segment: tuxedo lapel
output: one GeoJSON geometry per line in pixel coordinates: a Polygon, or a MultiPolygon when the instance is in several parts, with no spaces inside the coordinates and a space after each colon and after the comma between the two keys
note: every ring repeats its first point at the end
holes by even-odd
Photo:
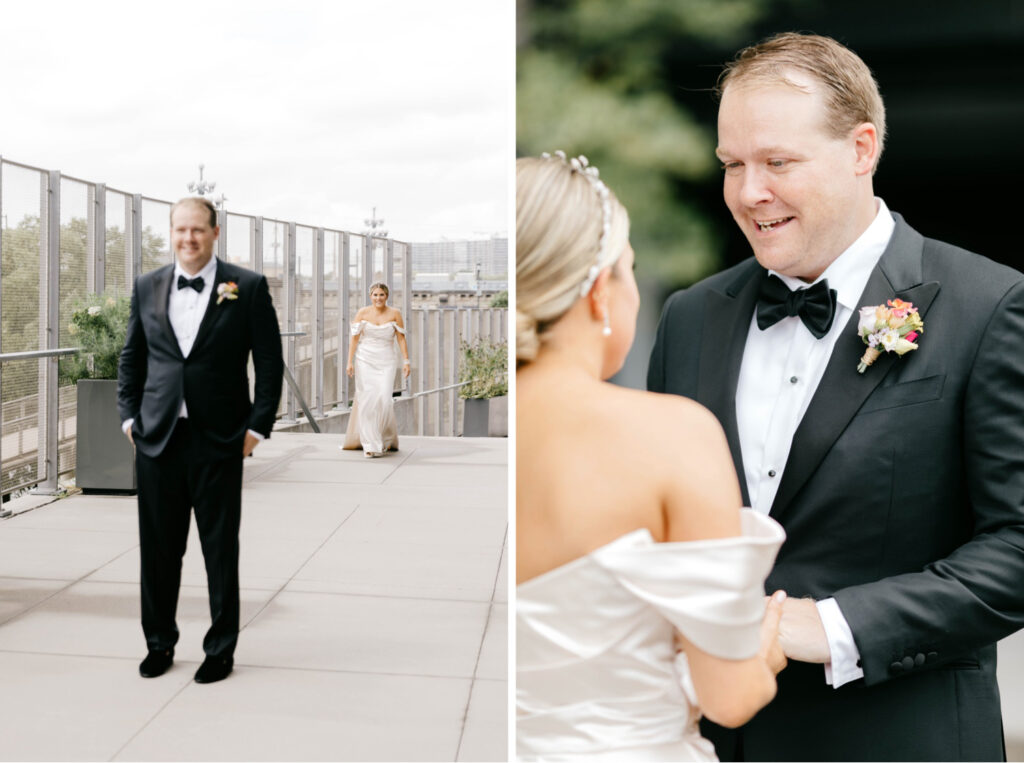
{"type": "Polygon", "coordinates": [[[197,333],[192,350],[192,354],[200,347],[224,313],[224,306],[231,303],[226,301],[218,305],[217,302],[218,292],[217,288],[219,284],[228,280],[224,271],[224,265],[221,261],[217,260],[214,282],[207,307],[197,333]]]}
{"type": "Polygon", "coordinates": [[[153,285],[154,312],[157,322],[171,346],[180,354],[180,347],[173,329],[170,323],[168,313],[174,267],[170,266],[154,276],[153,285]]]}
{"type": "Polygon", "coordinates": [[[743,269],[723,291],[710,291],[707,295],[701,340],[697,393],[696,399],[716,415],[725,432],[741,487],[744,504],[749,506],[736,414],[735,396],[741,364],[750,322],[757,299],[759,280],[765,271],[752,259],[749,266],[743,269]]]}
{"type": "MultiPolygon", "coordinates": [[[[913,353],[899,360],[895,353],[884,353],[863,373],[857,373],[857,364],[866,347],[856,331],[860,316],[855,310],[837,341],[821,381],[794,435],[789,456],[770,514],[778,519],[816,469],[864,402],[881,382],[896,362],[913,362],[913,353]]],[[[914,304],[923,319],[940,286],[936,281],[922,283],[921,266],[924,239],[904,223],[901,217],[894,215],[898,224],[886,251],[871,274],[858,306],[879,305],[897,297],[914,304]]]]}

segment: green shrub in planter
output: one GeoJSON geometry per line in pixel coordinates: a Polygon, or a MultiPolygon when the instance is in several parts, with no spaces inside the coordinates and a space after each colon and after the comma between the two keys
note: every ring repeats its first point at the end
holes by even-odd
{"type": "Polygon", "coordinates": [[[120,354],[124,346],[130,307],[130,298],[126,296],[91,295],[75,305],[69,328],[72,342],[81,349],[80,353],[62,358],[59,363],[60,377],[63,384],[74,383],[81,379],[116,379],[120,354]]]}
{"type": "Polygon", "coordinates": [[[463,341],[461,347],[461,355],[459,373],[459,382],[471,382],[459,388],[460,397],[468,399],[484,399],[507,395],[508,389],[508,351],[506,343],[495,343],[479,340],[471,345],[463,341]]]}

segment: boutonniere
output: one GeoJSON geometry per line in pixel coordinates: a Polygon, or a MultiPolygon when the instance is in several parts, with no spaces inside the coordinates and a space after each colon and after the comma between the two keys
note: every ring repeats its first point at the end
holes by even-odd
{"type": "Polygon", "coordinates": [[[219,283],[217,286],[217,292],[218,296],[216,304],[220,304],[223,300],[236,300],[238,297],[238,284],[232,281],[219,283]]]}
{"type": "Polygon", "coordinates": [[[899,299],[887,301],[886,305],[860,307],[859,314],[858,333],[867,347],[857,367],[858,373],[863,373],[883,352],[894,352],[900,356],[919,347],[914,342],[923,331],[923,322],[913,304],[899,299]]]}

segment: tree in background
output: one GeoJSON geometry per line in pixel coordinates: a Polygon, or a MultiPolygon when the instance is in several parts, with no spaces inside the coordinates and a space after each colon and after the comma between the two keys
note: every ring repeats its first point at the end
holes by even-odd
{"type": "Polygon", "coordinates": [[[718,236],[679,190],[688,182],[702,181],[718,171],[713,130],[701,125],[674,98],[668,64],[673,48],[690,44],[739,44],[768,7],[768,0],[646,0],[625,4],[617,0],[520,0],[518,7],[517,104],[517,151],[521,156],[562,149],[569,155],[586,154],[628,210],[631,218],[631,240],[637,255],[637,276],[641,284],[690,284],[720,267],[718,236]]]}

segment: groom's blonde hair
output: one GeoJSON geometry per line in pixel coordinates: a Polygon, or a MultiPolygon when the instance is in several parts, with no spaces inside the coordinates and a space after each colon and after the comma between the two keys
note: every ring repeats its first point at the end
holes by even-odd
{"type": "Polygon", "coordinates": [[[884,146],[886,131],[885,107],[876,81],[870,69],[858,55],[832,38],[819,35],[788,32],[778,34],[740,51],[732,62],[727,63],[719,78],[716,91],[720,98],[727,87],[780,83],[802,90],[807,90],[787,76],[788,72],[798,71],[808,75],[822,85],[826,111],[826,129],[835,138],[847,137],[856,126],[866,122],[875,125],[879,148],[874,167],[876,171],[884,146]]]}
{"type": "Polygon", "coordinates": [[[628,244],[629,226],[628,214],[616,197],[609,191],[610,224],[602,247],[603,213],[601,200],[592,183],[563,160],[556,157],[518,159],[516,165],[516,344],[517,365],[536,358],[546,330],[565,314],[581,296],[581,289],[592,266],[608,267],[618,260],[628,244]]]}

